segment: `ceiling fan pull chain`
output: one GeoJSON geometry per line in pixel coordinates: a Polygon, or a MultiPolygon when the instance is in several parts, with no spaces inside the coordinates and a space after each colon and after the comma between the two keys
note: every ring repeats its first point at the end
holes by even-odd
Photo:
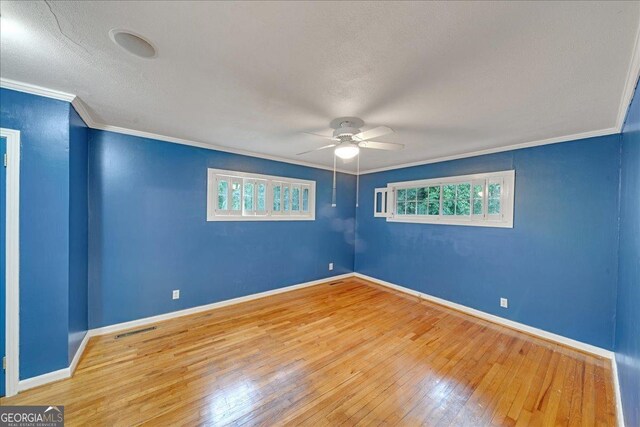
{"type": "Polygon", "coordinates": [[[334,152],[333,176],[333,180],[332,195],[332,207],[336,207],[336,156],[334,152]]]}
{"type": "Polygon", "coordinates": [[[360,156],[357,156],[357,166],[356,185],[356,208],[358,208],[359,204],[359,170],[360,156]]]}

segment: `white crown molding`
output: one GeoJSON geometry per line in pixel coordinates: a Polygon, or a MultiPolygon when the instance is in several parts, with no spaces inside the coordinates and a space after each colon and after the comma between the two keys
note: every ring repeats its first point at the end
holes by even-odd
{"type": "Polygon", "coordinates": [[[479,318],[519,331],[570,347],[585,352],[609,359],[614,359],[614,353],[608,350],[559,335],[521,323],[490,314],[461,304],[456,303],[389,282],[359,273],[352,273],[356,277],[426,300],[470,315],[479,318]]]}
{"type": "MultiPolygon", "coordinates": [[[[102,130],[156,140],[173,143],[192,146],[206,149],[224,152],[257,158],[275,161],[308,167],[318,169],[333,171],[332,167],[326,166],[304,161],[293,160],[287,158],[238,149],[231,148],[212,144],[157,134],[109,125],[102,124],[94,122],[92,128],[102,130]]],[[[355,172],[343,169],[337,169],[337,172],[354,175],[355,172]]]]}
{"type": "MultiPolygon", "coordinates": [[[[331,167],[310,162],[294,160],[282,157],[264,154],[207,143],[105,124],[96,121],[80,98],[75,95],[66,93],[12,80],[0,78],[0,87],[66,101],[71,102],[80,116],[90,128],[151,139],[241,155],[319,169],[333,171],[331,167]]],[[[615,127],[568,135],[476,151],[422,160],[419,161],[360,171],[360,175],[447,161],[526,148],[575,140],[619,133],[623,124],[615,127]]],[[[634,76],[638,75],[640,64],[640,55],[636,53],[640,44],[636,39],[636,46],[625,91],[622,98],[618,121],[623,120],[635,85],[634,76]]],[[[354,171],[343,169],[337,169],[337,171],[345,174],[356,175],[354,171]]]]}
{"type": "MultiPolygon", "coordinates": [[[[30,84],[16,81],[8,79],[0,78],[0,87],[17,91],[59,100],[70,102],[87,125],[90,128],[162,141],[192,146],[200,148],[224,152],[257,158],[297,165],[318,169],[333,171],[333,168],[328,166],[276,156],[238,149],[202,142],[168,136],[100,123],[93,118],[88,109],[81,99],[75,95],[30,84]]],[[[337,172],[354,175],[355,172],[344,169],[337,169],[337,172]]]]}
{"type": "Polygon", "coordinates": [[[25,83],[3,78],[0,78],[0,87],[31,94],[64,101],[71,102],[76,98],[76,95],[31,84],[25,83]]]}
{"type": "Polygon", "coordinates": [[[632,52],[632,56],[628,71],[626,80],[618,112],[616,123],[616,127],[620,133],[624,125],[624,123],[634,92],[636,85],[640,76],[640,26],[639,24],[632,52]]]}
{"type": "Polygon", "coordinates": [[[71,103],[74,108],[78,114],[83,120],[88,127],[95,129],[97,125],[89,111],[86,105],[79,97],[75,97],[71,103]]]}
{"type": "Polygon", "coordinates": [[[619,133],[618,128],[608,128],[599,130],[580,133],[529,142],[510,145],[448,156],[440,157],[413,162],[361,171],[361,175],[411,167],[460,159],[490,154],[521,149],[545,145],[572,141],[582,139],[610,135],[619,133]]]}

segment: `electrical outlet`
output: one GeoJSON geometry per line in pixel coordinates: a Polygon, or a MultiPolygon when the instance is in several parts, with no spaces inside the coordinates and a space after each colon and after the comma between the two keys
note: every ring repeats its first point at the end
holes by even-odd
{"type": "Polygon", "coordinates": [[[172,295],[172,299],[175,300],[179,299],[180,297],[180,290],[173,290],[172,295]]]}
{"type": "Polygon", "coordinates": [[[328,266],[329,271],[332,271],[334,267],[334,264],[333,263],[329,263],[329,268],[328,266]]]}
{"type": "Polygon", "coordinates": [[[500,306],[503,308],[508,308],[508,299],[506,298],[500,298],[500,306]]]}

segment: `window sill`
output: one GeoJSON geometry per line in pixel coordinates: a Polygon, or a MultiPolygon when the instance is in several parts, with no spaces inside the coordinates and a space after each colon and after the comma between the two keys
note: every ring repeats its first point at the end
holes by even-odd
{"type": "Polygon", "coordinates": [[[207,222],[225,222],[236,221],[240,222],[249,221],[314,221],[316,217],[312,216],[303,216],[281,215],[275,215],[273,216],[210,216],[207,218],[207,222]]]}
{"type": "Polygon", "coordinates": [[[513,222],[501,221],[475,221],[455,219],[425,218],[397,217],[387,217],[387,222],[409,223],[428,224],[453,225],[460,226],[458,225],[467,226],[487,227],[502,228],[513,228],[513,222]]]}

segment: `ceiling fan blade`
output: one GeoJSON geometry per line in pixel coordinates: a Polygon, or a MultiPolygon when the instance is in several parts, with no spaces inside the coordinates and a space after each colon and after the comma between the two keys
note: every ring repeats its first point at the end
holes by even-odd
{"type": "Polygon", "coordinates": [[[381,126],[353,135],[353,139],[357,141],[364,141],[394,132],[391,128],[384,126],[381,126]]]}
{"type": "Polygon", "coordinates": [[[329,136],[315,133],[303,132],[302,132],[303,134],[320,137],[326,139],[334,141],[340,140],[332,136],[329,136]]]}
{"type": "Polygon", "coordinates": [[[297,155],[301,155],[325,149],[333,147],[334,147],[338,144],[331,144],[311,150],[299,153],[297,153],[297,155]]]}
{"type": "Polygon", "coordinates": [[[358,146],[362,148],[374,149],[387,150],[400,150],[404,148],[403,144],[385,142],[367,141],[358,142],[358,146]]]}

